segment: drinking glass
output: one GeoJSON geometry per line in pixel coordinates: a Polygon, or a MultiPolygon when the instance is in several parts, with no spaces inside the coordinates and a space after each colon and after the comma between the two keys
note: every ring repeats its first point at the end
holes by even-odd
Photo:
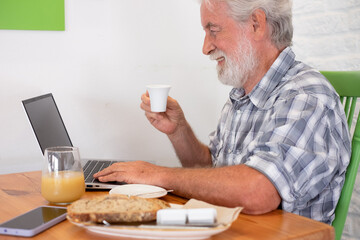
{"type": "Polygon", "coordinates": [[[42,196],[52,204],[65,205],[81,198],[85,191],[85,185],[84,176],[81,164],[79,149],[75,147],[51,147],[46,149],[44,155],[45,161],[42,173],[41,190],[42,196]]]}

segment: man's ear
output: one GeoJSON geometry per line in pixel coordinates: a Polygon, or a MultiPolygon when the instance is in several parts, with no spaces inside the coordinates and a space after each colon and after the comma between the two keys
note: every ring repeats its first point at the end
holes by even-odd
{"type": "Polygon", "coordinates": [[[260,9],[257,9],[252,13],[251,18],[252,30],[254,37],[255,40],[259,40],[264,39],[267,28],[267,24],[266,15],[264,11],[260,9]]]}

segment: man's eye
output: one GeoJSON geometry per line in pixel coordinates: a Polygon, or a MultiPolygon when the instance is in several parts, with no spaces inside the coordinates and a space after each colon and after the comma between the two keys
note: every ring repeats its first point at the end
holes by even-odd
{"type": "Polygon", "coordinates": [[[217,29],[211,29],[210,27],[210,34],[215,35],[220,31],[217,29]]]}

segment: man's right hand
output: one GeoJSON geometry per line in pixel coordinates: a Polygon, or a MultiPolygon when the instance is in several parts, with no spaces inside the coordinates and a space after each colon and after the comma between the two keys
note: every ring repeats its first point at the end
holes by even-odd
{"type": "Polygon", "coordinates": [[[166,112],[159,113],[151,112],[150,104],[150,100],[148,92],[145,92],[141,97],[142,102],[140,106],[145,112],[145,115],[151,124],[157,129],[165,134],[170,135],[174,134],[181,126],[186,126],[186,122],[183,111],[180,106],[176,100],[170,97],[167,98],[167,105],[166,112]]]}
{"type": "Polygon", "coordinates": [[[190,167],[199,166],[208,167],[212,165],[212,159],[209,148],[198,140],[195,135],[190,126],[185,119],[184,114],[180,106],[176,100],[170,97],[167,98],[167,105],[166,112],[159,113],[151,112],[149,95],[146,91],[141,98],[142,102],[140,106],[145,112],[147,118],[154,127],[168,136],[174,148],[179,159],[184,167],[190,167]]]}

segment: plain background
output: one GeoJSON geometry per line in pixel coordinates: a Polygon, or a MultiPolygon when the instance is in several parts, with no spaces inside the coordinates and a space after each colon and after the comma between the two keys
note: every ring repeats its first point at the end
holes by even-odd
{"type": "MultiPolygon", "coordinates": [[[[0,30],[0,173],[26,171],[41,169],[43,159],[41,152],[22,106],[21,100],[48,93],[53,93],[74,145],[78,147],[83,158],[89,158],[154,161],[158,164],[168,166],[179,166],[179,162],[167,137],[153,128],[147,120],[139,106],[141,94],[145,92],[147,84],[171,84],[170,96],[178,100],[196,134],[204,143],[208,143],[208,134],[215,129],[222,107],[226,100],[230,88],[219,83],[215,69],[216,63],[202,54],[202,46],[204,35],[200,22],[199,4],[197,0],[65,0],[66,31],[34,31],[0,30]]],[[[294,52],[302,59],[316,67],[329,66],[330,61],[348,66],[336,53],[326,57],[321,56],[321,49],[330,53],[335,49],[332,41],[327,41],[327,29],[335,31],[335,43],[353,43],[349,41],[342,41],[344,34],[337,32],[331,20],[346,19],[327,14],[322,19],[316,11],[321,7],[322,1],[316,1],[306,5],[299,1],[294,1],[294,52]],[[331,27],[324,30],[319,25],[328,23],[331,27]],[[327,48],[325,43],[331,43],[327,48]]],[[[333,13],[334,9],[324,9],[328,13],[333,13]]],[[[354,45],[350,45],[350,51],[354,54],[354,45]]],[[[355,25],[351,21],[349,26],[355,25]]]]}
{"type": "Polygon", "coordinates": [[[175,0],[102,0],[65,0],[66,31],[34,31],[0,30],[0,161],[0,173],[26,171],[41,169],[43,159],[41,152],[22,106],[21,100],[48,93],[53,94],[74,145],[79,147],[82,158],[90,158],[153,161],[164,166],[179,166],[179,162],[167,137],[153,128],[140,108],[140,97],[146,90],[146,84],[171,84],[170,95],[179,101],[189,121],[197,135],[204,143],[208,143],[208,134],[215,129],[221,109],[231,88],[221,85],[218,81],[214,63],[202,53],[202,43],[204,35],[200,22],[199,3],[194,0],[179,1],[175,0]]]}

